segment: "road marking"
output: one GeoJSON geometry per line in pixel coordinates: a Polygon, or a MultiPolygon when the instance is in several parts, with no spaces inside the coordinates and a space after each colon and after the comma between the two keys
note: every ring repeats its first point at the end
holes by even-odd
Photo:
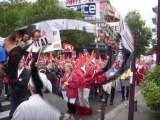
{"type": "Polygon", "coordinates": [[[0,119],[10,116],[9,115],[10,110],[6,110],[8,111],[1,112],[0,115],[0,119]]]}

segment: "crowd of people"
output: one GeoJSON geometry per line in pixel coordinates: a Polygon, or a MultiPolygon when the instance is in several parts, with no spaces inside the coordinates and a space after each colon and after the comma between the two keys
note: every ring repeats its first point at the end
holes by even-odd
{"type": "MultiPolygon", "coordinates": [[[[36,74],[42,82],[43,89],[45,88],[54,94],[62,97],[66,101],[68,109],[65,114],[64,120],[74,119],[73,114],[80,115],[92,115],[92,107],[89,103],[89,98],[97,98],[101,103],[104,99],[106,106],[110,95],[110,105],[114,105],[114,100],[116,88],[119,87],[122,95],[122,101],[129,99],[129,95],[130,79],[132,78],[131,69],[128,69],[121,75],[113,81],[107,84],[104,82],[111,77],[119,70],[122,65],[122,60],[116,58],[110,69],[100,75],[100,70],[107,66],[109,58],[104,60],[102,60],[100,56],[97,60],[93,55],[88,53],[87,55],[80,54],[77,58],[67,58],[66,60],[64,56],[56,57],[46,57],[44,61],[44,56],[42,56],[34,63],[37,68],[38,73],[36,74]],[[43,66],[41,63],[43,59],[43,66]]],[[[60,117],[60,110],[46,102],[41,95],[35,84],[34,79],[39,79],[32,76],[32,67],[28,67],[26,64],[26,59],[28,55],[27,49],[29,49],[31,44],[35,41],[39,40],[40,36],[40,30],[35,30],[31,36],[32,38],[32,42],[29,38],[29,35],[25,34],[23,35],[22,39],[18,39],[18,38],[15,34],[7,37],[4,42],[4,47],[8,55],[8,58],[0,64],[0,97],[3,89],[3,84],[5,84],[5,95],[9,98],[10,104],[10,111],[9,118],[15,120],[33,120],[37,119],[54,120],[58,120],[60,117]]],[[[147,63],[144,61],[137,59],[136,66],[137,70],[136,75],[136,81],[137,85],[140,85],[146,71],[152,69],[155,65],[153,59],[147,63]]],[[[115,43],[109,39],[108,43],[114,50],[116,53],[115,43]]],[[[36,53],[32,53],[32,62],[35,59],[36,53]]],[[[3,110],[2,106],[0,101],[0,112],[4,111],[3,110]]],[[[103,32],[100,37],[101,38],[106,37],[103,32]]]]}

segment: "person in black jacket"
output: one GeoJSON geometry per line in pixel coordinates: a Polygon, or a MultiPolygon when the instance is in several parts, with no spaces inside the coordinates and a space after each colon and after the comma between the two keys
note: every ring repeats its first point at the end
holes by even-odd
{"type": "Polygon", "coordinates": [[[57,79],[58,81],[57,77],[54,66],[55,65],[51,63],[48,65],[48,69],[49,71],[46,75],[48,80],[51,82],[52,86],[52,93],[56,94],[57,96],[58,92],[58,88],[57,81],[58,83],[57,79]]]}
{"type": "Polygon", "coordinates": [[[4,44],[4,46],[7,52],[8,56],[6,60],[4,70],[8,78],[9,85],[10,99],[10,112],[9,117],[12,118],[13,113],[16,108],[17,107],[18,107],[17,101],[15,100],[17,100],[19,96],[18,93],[19,93],[21,89],[19,89],[20,82],[21,82],[18,77],[18,67],[19,63],[23,56],[24,52],[24,51],[20,46],[16,46],[16,36],[17,35],[13,34],[9,36],[5,39],[4,44]]]}

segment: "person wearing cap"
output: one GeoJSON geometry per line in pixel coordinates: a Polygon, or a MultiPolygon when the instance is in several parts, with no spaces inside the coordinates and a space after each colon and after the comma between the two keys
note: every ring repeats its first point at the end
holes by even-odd
{"type": "MultiPolygon", "coordinates": [[[[32,95],[28,98],[30,99],[26,101],[22,103],[21,103],[15,111],[13,115],[13,116],[12,120],[59,120],[60,116],[60,112],[56,107],[52,106],[40,96],[40,94],[38,93],[36,88],[33,82],[32,78],[31,77],[28,84],[28,88],[31,94],[32,95]]],[[[42,81],[43,85],[43,89],[46,90],[47,86],[48,88],[48,86],[47,82],[48,83],[47,79],[43,79],[46,77],[44,77],[45,75],[39,71],[38,73],[42,81]]]]}

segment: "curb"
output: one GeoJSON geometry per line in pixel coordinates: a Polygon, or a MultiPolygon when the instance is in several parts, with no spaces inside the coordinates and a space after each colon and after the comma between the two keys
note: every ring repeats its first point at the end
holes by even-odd
{"type": "MultiPolygon", "coordinates": [[[[109,113],[105,114],[105,120],[113,120],[120,112],[122,110],[128,107],[129,105],[129,101],[125,101],[123,102],[111,111],[109,113]]],[[[135,99],[140,93],[140,91],[138,91],[135,95],[135,99]]]]}

